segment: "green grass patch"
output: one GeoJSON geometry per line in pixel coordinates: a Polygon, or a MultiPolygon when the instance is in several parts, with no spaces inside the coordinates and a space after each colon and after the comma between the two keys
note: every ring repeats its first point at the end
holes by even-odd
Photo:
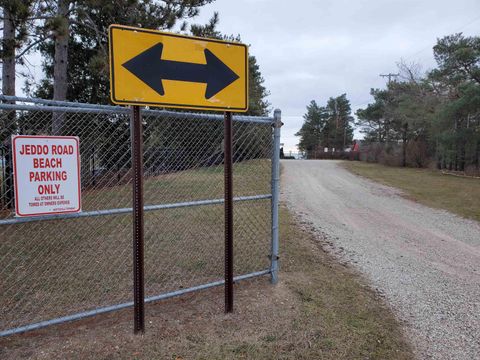
{"type": "MultiPolygon", "coordinates": [[[[109,216],[35,222],[4,226],[0,230],[0,258],[2,262],[0,272],[0,330],[105,306],[130,301],[132,276],[132,214],[109,216]]],[[[145,213],[145,261],[146,295],[150,296],[223,279],[224,229],[223,204],[159,210],[145,213]]],[[[269,264],[268,255],[270,248],[270,199],[257,201],[236,203],[234,209],[235,250],[236,254],[235,272],[241,274],[268,269],[269,264]]],[[[145,205],[223,198],[223,166],[216,166],[206,169],[196,169],[145,178],[145,205]]],[[[270,194],[270,160],[252,160],[234,164],[234,196],[270,194]]],[[[83,191],[83,211],[102,209],[132,207],[131,185],[121,185],[83,191]]]]}
{"type": "Polygon", "coordinates": [[[361,162],[343,162],[342,164],[345,168],[353,173],[381,183],[402,190],[408,198],[428,206],[435,208],[444,209],[459,215],[463,217],[480,221],[480,179],[459,177],[443,174],[438,171],[427,169],[405,168],[390,167],[377,164],[361,162]]]}
{"type": "MultiPolygon", "coordinates": [[[[193,169],[145,178],[144,184],[145,204],[148,205],[221,198],[224,196],[224,180],[223,165],[205,168],[193,169]]],[[[235,163],[233,167],[234,178],[233,183],[234,196],[247,196],[261,194],[267,194],[271,192],[270,185],[271,174],[270,169],[270,161],[261,159],[235,163]]],[[[98,188],[84,191],[82,199],[82,207],[84,211],[91,210],[126,207],[131,207],[131,184],[119,185],[120,186],[98,188]]]]}

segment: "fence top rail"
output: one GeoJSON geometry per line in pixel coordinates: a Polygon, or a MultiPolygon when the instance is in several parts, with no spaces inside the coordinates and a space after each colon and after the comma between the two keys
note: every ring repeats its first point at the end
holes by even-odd
{"type": "MultiPolygon", "coordinates": [[[[1,110],[45,111],[54,112],[100,113],[107,113],[130,114],[130,108],[126,107],[75,102],[61,101],[25,97],[9,96],[0,94],[0,101],[4,101],[0,105],[1,110]],[[18,101],[22,104],[17,104],[18,101]]],[[[198,119],[224,121],[223,115],[205,113],[183,112],[167,110],[159,110],[143,109],[142,113],[149,116],[158,117],[169,117],[191,119],[198,119]]],[[[250,122],[264,124],[271,124],[275,121],[273,117],[257,116],[252,116],[234,115],[232,120],[242,122],[250,122]]]]}

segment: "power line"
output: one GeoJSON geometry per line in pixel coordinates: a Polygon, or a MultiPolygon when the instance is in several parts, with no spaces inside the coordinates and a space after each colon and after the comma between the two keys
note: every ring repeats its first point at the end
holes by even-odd
{"type": "Polygon", "coordinates": [[[395,74],[393,73],[390,73],[386,74],[380,74],[379,76],[384,78],[388,78],[388,84],[390,84],[392,78],[396,78],[400,76],[400,74],[399,73],[395,74]]]}
{"type": "MultiPolygon", "coordinates": [[[[392,78],[395,78],[400,76],[400,74],[389,73],[387,74],[379,74],[380,77],[388,78],[388,83],[390,83],[392,78]]],[[[357,108],[358,108],[364,105],[368,105],[371,101],[372,100],[366,100],[364,101],[351,106],[352,109],[357,108]]]]}
{"type": "MultiPolygon", "coordinates": [[[[465,24],[461,26],[458,27],[450,32],[451,34],[451,32],[455,33],[462,30],[468,26],[480,20],[480,16],[477,16],[465,24]]],[[[431,50],[432,49],[432,45],[427,45],[427,46],[416,52],[404,58],[405,61],[410,59],[427,50],[431,50]]]]}
{"type": "Polygon", "coordinates": [[[364,105],[368,105],[371,101],[372,100],[366,100],[360,103],[354,104],[356,105],[351,105],[351,107],[352,109],[360,107],[364,105]]]}
{"type": "MultiPolygon", "coordinates": [[[[474,23],[480,20],[480,16],[477,16],[463,25],[458,27],[452,31],[454,33],[460,31],[474,23]]],[[[431,50],[433,45],[429,45],[408,56],[402,59],[405,61],[411,59],[421,53],[427,50],[431,50]]],[[[368,105],[371,101],[367,101],[360,103],[350,106],[353,108],[351,109],[358,108],[364,105],[368,105]]],[[[380,76],[385,77],[389,77],[388,83],[389,82],[390,84],[391,78],[395,76],[394,75],[398,76],[398,74],[380,74],[380,76]]],[[[422,60],[426,58],[424,57],[423,56],[422,60]]]]}

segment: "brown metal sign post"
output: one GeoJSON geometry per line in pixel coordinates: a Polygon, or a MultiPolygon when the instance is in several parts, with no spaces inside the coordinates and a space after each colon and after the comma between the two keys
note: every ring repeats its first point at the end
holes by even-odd
{"type": "Polygon", "coordinates": [[[232,132],[232,112],[225,112],[224,119],[224,169],[225,191],[224,207],[225,219],[225,312],[229,313],[233,311],[233,194],[232,171],[232,132]]]}
{"type": "Polygon", "coordinates": [[[133,180],[133,259],[134,285],[134,333],[143,333],[145,329],[144,294],[144,215],[143,192],[143,140],[142,123],[139,106],[132,106],[131,128],[132,158],[133,180]]]}
{"type": "Polygon", "coordinates": [[[133,241],[134,299],[134,333],[144,333],[144,219],[143,188],[143,152],[142,123],[140,113],[140,105],[216,111],[225,111],[224,121],[225,129],[224,149],[225,204],[225,312],[233,312],[233,218],[232,161],[232,111],[245,113],[248,109],[248,46],[239,43],[194,37],[120,25],[110,25],[109,33],[110,94],[112,102],[121,105],[132,105],[131,133],[133,181],[133,223],[134,237],[133,241]],[[183,86],[176,86],[176,82],[182,82],[183,86]],[[161,54],[170,53],[166,59],[161,54]],[[202,88],[197,84],[207,84],[202,88]]]}

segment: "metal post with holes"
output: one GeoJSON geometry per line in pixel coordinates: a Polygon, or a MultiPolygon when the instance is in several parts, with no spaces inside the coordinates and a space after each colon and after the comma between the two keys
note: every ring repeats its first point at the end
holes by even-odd
{"type": "Polygon", "coordinates": [[[283,124],[281,120],[281,110],[275,109],[274,113],[273,132],[272,172],[271,173],[272,178],[271,183],[272,190],[271,207],[272,222],[271,235],[271,255],[270,253],[271,261],[271,283],[275,285],[278,281],[278,270],[279,248],[279,199],[280,191],[279,187],[280,173],[280,137],[281,127],[283,124]]]}
{"type": "Polygon", "coordinates": [[[224,121],[224,183],[225,197],[224,202],[225,224],[225,312],[229,313],[233,311],[233,201],[232,162],[232,139],[233,135],[232,124],[232,112],[225,112],[224,121]]]}
{"type": "Polygon", "coordinates": [[[143,143],[142,120],[139,106],[132,106],[131,129],[133,184],[133,261],[134,283],[134,334],[143,333],[145,329],[144,292],[144,221],[143,186],[143,143]]]}

